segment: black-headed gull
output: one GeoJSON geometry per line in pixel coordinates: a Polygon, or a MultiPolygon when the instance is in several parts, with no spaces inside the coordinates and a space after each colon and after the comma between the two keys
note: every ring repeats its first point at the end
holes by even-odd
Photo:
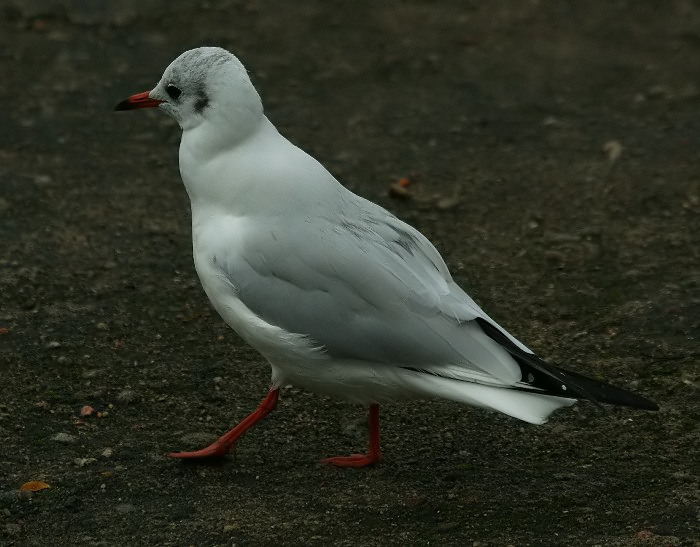
{"type": "Polygon", "coordinates": [[[379,403],[402,398],[443,398],[498,411],[533,424],[543,424],[552,411],[583,399],[650,410],[659,408],[646,398],[548,364],[497,324],[455,283],[437,250],[422,234],[377,205],[347,190],[317,161],[283,137],[264,114],[262,102],[243,65],[234,55],[218,47],[203,47],[184,52],[168,66],[155,88],[122,101],[115,110],[158,107],[174,118],[183,130],[179,153],[180,172],[191,201],[194,263],[203,287],[216,310],[234,330],[270,362],[273,386],[259,407],[235,428],[203,450],[169,454],[180,459],[226,455],[241,435],[276,407],[280,385],[292,384],[369,406],[370,436],[368,453],[322,460],[343,467],[360,467],[380,461],[379,403]]]}

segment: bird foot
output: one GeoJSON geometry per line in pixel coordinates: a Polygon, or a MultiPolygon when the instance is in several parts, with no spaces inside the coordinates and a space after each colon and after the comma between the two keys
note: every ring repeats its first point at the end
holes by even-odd
{"type": "Polygon", "coordinates": [[[345,468],[347,467],[358,468],[375,465],[381,460],[381,453],[371,453],[369,454],[354,454],[347,456],[332,457],[321,460],[321,463],[326,463],[345,468]]]}
{"type": "Polygon", "coordinates": [[[245,432],[275,409],[279,395],[279,388],[272,387],[265,398],[256,409],[234,428],[230,431],[222,436],[210,445],[200,450],[189,452],[172,452],[167,455],[170,457],[180,459],[188,459],[219,458],[224,456],[235,446],[236,442],[245,432]]]}

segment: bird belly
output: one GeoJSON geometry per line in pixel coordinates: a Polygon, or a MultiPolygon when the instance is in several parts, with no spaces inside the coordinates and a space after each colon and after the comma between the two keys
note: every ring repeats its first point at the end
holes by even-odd
{"type": "Polygon", "coordinates": [[[201,260],[202,254],[195,253],[195,264],[204,289],[218,313],[243,339],[264,356],[271,365],[273,386],[278,387],[291,384],[315,393],[336,397],[362,404],[380,403],[401,399],[424,398],[446,398],[470,405],[496,410],[531,423],[543,423],[548,415],[558,407],[571,405],[575,400],[558,398],[510,390],[506,387],[486,386],[473,382],[444,378],[403,367],[398,364],[336,358],[304,334],[290,332],[266,321],[254,313],[238,298],[235,283],[216,267],[213,260],[201,260]]]}

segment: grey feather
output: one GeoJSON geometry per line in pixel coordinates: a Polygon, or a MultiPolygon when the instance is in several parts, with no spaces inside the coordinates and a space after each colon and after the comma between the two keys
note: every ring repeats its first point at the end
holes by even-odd
{"type": "Polygon", "coordinates": [[[438,252],[424,236],[377,205],[351,194],[330,219],[327,211],[312,219],[295,216],[266,218],[265,229],[246,239],[243,247],[227,252],[228,262],[219,265],[245,305],[265,321],[291,332],[307,335],[334,357],[400,365],[459,364],[473,370],[480,370],[509,383],[519,380],[517,366],[508,356],[504,365],[502,349],[482,333],[472,320],[485,315],[474,301],[455,284],[438,252]]]}

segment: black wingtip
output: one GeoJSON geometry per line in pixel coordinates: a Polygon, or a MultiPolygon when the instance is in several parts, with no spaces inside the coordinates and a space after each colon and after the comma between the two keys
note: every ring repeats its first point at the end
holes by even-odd
{"type": "Polygon", "coordinates": [[[501,330],[483,318],[479,317],[475,319],[486,335],[506,349],[520,365],[525,382],[547,394],[561,397],[580,398],[589,400],[597,404],[604,403],[652,411],[660,410],[658,405],[651,400],[631,392],[568,370],[550,365],[535,355],[524,351],[513,343],[501,330]]]}
{"type": "Polygon", "coordinates": [[[652,401],[644,397],[627,390],[588,377],[572,371],[557,367],[551,367],[557,369],[564,377],[569,382],[576,386],[580,386],[585,388],[587,394],[593,397],[594,402],[610,404],[651,411],[659,411],[658,405],[652,401]]]}

